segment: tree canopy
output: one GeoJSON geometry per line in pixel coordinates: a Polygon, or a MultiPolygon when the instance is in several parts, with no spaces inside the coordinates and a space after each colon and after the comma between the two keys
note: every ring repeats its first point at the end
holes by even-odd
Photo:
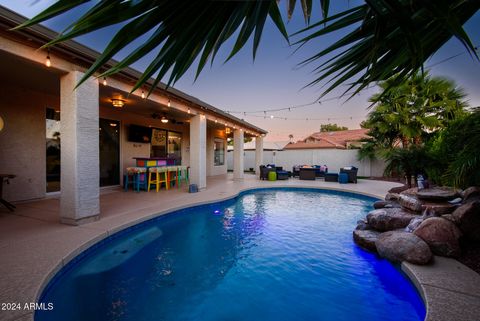
{"type": "Polygon", "coordinates": [[[428,73],[422,74],[417,74],[396,86],[399,80],[395,77],[379,84],[381,91],[370,98],[373,110],[369,114],[367,119],[362,127],[370,129],[369,134],[374,140],[377,146],[387,148],[398,146],[407,148],[412,145],[419,145],[436,131],[446,127],[448,123],[467,114],[466,108],[469,104],[464,100],[466,95],[462,89],[457,87],[453,81],[440,77],[430,77],[428,73]]]}
{"type": "Polygon", "coordinates": [[[348,130],[348,127],[343,126],[339,126],[339,125],[334,123],[334,124],[329,123],[327,124],[321,124],[320,127],[320,132],[324,132],[339,131],[348,130]]]}

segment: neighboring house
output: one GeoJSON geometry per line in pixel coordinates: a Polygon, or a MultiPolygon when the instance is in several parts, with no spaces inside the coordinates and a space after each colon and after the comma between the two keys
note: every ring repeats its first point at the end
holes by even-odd
{"type": "Polygon", "coordinates": [[[362,143],[361,140],[370,137],[367,135],[368,129],[353,129],[355,130],[350,130],[326,132],[318,132],[314,133],[302,140],[286,145],[284,149],[286,150],[301,149],[345,149],[360,148],[362,143]]]}

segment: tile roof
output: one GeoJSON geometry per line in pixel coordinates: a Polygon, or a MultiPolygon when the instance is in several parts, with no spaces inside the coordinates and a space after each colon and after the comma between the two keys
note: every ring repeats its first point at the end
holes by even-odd
{"type": "Polygon", "coordinates": [[[346,149],[349,142],[354,142],[359,141],[364,138],[368,137],[367,133],[369,129],[356,129],[352,130],[339,131],[327,132],[317,132],[312,134],[303,140],[293,143],[286,145],[284,149],[325,149],[329,148],[340,149],[346,149]]]}

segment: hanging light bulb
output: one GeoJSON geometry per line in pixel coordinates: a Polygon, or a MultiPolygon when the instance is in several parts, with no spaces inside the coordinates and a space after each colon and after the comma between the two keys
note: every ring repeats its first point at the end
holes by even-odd
{"type": "Polygon", "coordinates": [[[275,117],[272,115],[269,117],[272,119],[275,117]]]}
{"type": "Polygon", "coordinates": [[[168,118],[165,117],[167,116],[162,116],[161,118],[161,122],[164,123],[168,123],[169,122],[168,118]]]}
{"type": "Polygon", "coordinates": [[[187,111],[189,115],[191,112],[190,108],[189,107],[187,111]]]}
{"type": "Polygon", "coordinates": [[[141,95],[142,99],[146,99],[144,98],[146,97],[144,92],[142,89],[141,95]]]}
{"type": "Polygon", "coordinates": [[[49,54],[49,50],[47,50],[47,55],[45,63],[46,66],[49,67],[51,66],[51,60],[49,54]]]}
{"type": "Polygon", "coordinates": [[[215,119],[215,123],[217,123],[218,122],[216,118],[215,119]]]}
{"type": "Polygon", "coordinates": [[[107,84],[107,80],[105,76],[103,79],[103,85],[106,86],[107,84]]]}
{"type": "Polygon", "coordinates": [[[171,102],[169,98],[167,105],[169,107],[171,107],[171,102]]]}

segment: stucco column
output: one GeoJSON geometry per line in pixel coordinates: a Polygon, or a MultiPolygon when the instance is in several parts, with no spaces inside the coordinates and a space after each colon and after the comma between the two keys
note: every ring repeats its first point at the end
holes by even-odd
{"type": "Polygon", "coordinates": [[[244,177],[244,133],[242,129],[237,129],[235,130],[234,131],[234,179],[243,179],[244,177]]]}
{"type": "Polygon", "coordinates": [[[255,139],[255,172],[258,176],[260,174],[259,171],[260,171],[259,167],[263,164],[263,137],[261,136],[257,136],[255,139]]]}
{"type": "Polygon", "coordinates": [[[190,119],[190,173],[189,180],[190,178],[190,183],[197,184],[198,188],[202,189],[206,188],[206,148],[207,144],[206,139],[206,120],[205,116],[201,115],[197,115],[190,119]]]}
{"type": "Polygon", "coordinates": [[[74,89],[83,74],[75,70],[61,77],[60,84],[61,130],[61,193],[60,208],[61,222],[68,224],[77,225],[98,219],[100,211],[99,188],[99,93],[98,82],[93,78],[88,79],[79,87],[74,89]]]}

